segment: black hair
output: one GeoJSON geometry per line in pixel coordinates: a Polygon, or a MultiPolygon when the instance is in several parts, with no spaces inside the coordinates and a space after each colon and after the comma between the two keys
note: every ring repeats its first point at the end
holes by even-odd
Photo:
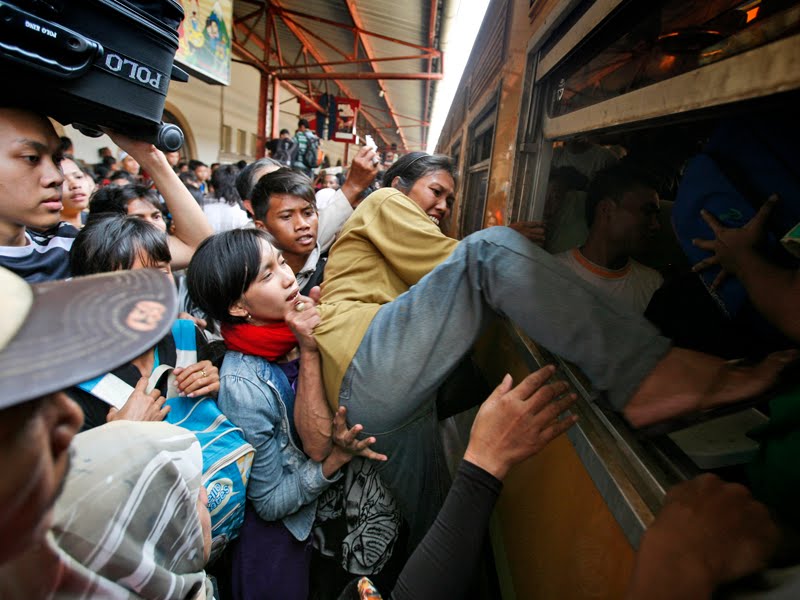
{"type": "Polygon", "coordinates": [[[133,201],[139,199],[144,200],[163,212],[161,204],[154,191],[144,186],[137,184],[128,184],[123,186],[111,185],[100,188],[93,193],[89,203],[90,219],[93,215],[107,213],[115,213],[121,215],[127,215],[128,205],[133,201]]]}
{"type": "Polygon", "coordinates": [[[236,187],[237,176],[240,170],[235,166],[230,164],[226,164],[218,167],[212,174],[210,179],[214,196],[218,199],[224,199],[230,206],[237,206],[241,204],[241,199],[236,187]]]}
{"type": "Polygon", "coordinates": [[[199,185],[199,180],[198,182],[197,175],[192,171],[186,171],[178,174],[179,179],[186,185],[193,184],[199,185]]]}
{"type": "Polygon", "coordinates": [[[244,169],[247,165],[248,164],[246,160],[242,159],[243,160],[239,160],[236,164],[237,168],[240,170],[244,169]]]}
{"type": "Polygon", "coordinates": [[[111,173],[108,177],[109,180],[124,179],[133,184],[137,181],[134,176],[127,171],[123,170],[118,170],[111,173]]]}
{"type": "Polygon", "coordinates": [[[290,132],[289,130],[284,128],[285,129],[281,129],[279,135],[283,135],[284,133],[288,135],[290,132]]]}
{"type": "Polygon", "coordinates": [[[188,164],[189,169],[193,171],[202,166],[203,167],[207,167],[208,165],[199,160],[193,159],[191,159],[188,164]]]}
{"type": "Polygon", "coordinates": [[[69,137],[65,136],[61,136],[59,139],[60,145],[60,151],[65,154],[69,149],[73,147],[73,142],[69,137]]]}
{"type": "Polygon", "coordinates": [[[396,187],[407,194],[419,178],[437,171],[446,171],[455,180],[456,176],[454,164],[449,156],[439,154],[431,155],[425,152],[412,152],[400,158],[385,172],[382,183],[382,187],[392,187],[395,177],[400,178],[396,187]]]}
{"type": "Polygon", "coordinates": [[[262,261],[262,242],[270,243],[271,237],[266,231],[254,228],[231,230],[214,235],[203,241],[195,252],[189,264],[186,277],[188,292],[192,300],[204,313],[220,323],[236,324],[246,322],[244,318],[230,315],[229,311],[231,306],[238,301],[258,276],[262,261]]]}
{"type": "Polygon", "coordinates": [[[298,197],[306,200],[316,211],[316,201],[314,189],[311,181],[305,174],[283,167],[275,171],[263,176],[252,190],[251,203],[255,218],[261,221],[265,221],[269,206],[271,194],[284,194],[298,197]]]}
{"type": "Polygon", "coordinates": [[[624,194],[638,188],[659,189],[651,174],[628,161],[623,161],[617,164],[597,172],[589,183],[585,207],[585,216],[588,227],[592,226],[595,220],[598,205],[605,199],[610,199],[618,205],[624,194]]]}
{"type": "MultiPolygon", "coordinates": [[[[112,156],[103,156],[101,162],[104,166],[109,167],[117,162],[116,158],[112,156]]],[[[127,171],[124,172],[127,173],[127,171]]]]}
{"type": "Polygon", "coordinates": [[[69,154],[62,155],[61,161],[65,160],[69,160],[73,162],[83,174],[92,177],[92,175],[88,169],[81,164],[74,156],[69,154]]]}
{"type": "Polygon", "coordinates": [[[309,123],[307,119],[301,118],[298,122],[298,128],[302,126],[309,128],[309,123]]]}
{"type": "Polygon", "coordinates": [[[282,166],[280,162],[268,157],[266,157],[249,164],[240,171],[236,179],[236,187],[241,199],[250,199],[253,189],[257,183],[257,179],[255,179],[256,173],[265,167],[272,166],[279,168],[282,166]]]}
{"type": "Polygon", "coordinates": [[[108,213],[97,216],[88,222],[75,239],[70,252],[70,267],[74,277],[130,269],[138,256],[145,266],[152,267],[172,261],[166,234],[147,221],[134,217],[123,216],[115,213],[108,213]]]}

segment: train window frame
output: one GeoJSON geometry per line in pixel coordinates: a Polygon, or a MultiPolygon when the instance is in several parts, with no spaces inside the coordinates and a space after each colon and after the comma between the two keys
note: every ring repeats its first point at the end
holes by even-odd
{"type": "MultiPolygon", "coordinates": [[[[786,57],[797,55],[800,34],[792,35],[677,76],[559,117],[549,117],[543,103],[552,82],[551,75],[567,61],[583,61],[606,38],[623,29],[628,12],[615,21],[609,18],[620,3],[597,1],[597,11],[587,11],[572,27],[583,27],[578,31],[559,31],[560,39],[546,38],[529,50],[523,87],[512,190],[509,213],[518,219],[540,218],[544,210],[553,143],[582,135],[614,133],[664,127],[676,123],[694,122],[787,101],[793,95],[800,94],[800,72],[790,67],[786,57]],[[586,26],[592,19],[596,28],[603,28],[602,37],[586,26]],[[734,70],[738,77],[725,81],[734,70]]],[[[595,394],[582,374],[569,364],[536,346],[536,351],[548,358],[542,363],[555,362],[583,399],[579,404],[583,426],[571,439],[599,432],[614,439],[614,444],[625,448],[625,456],[632,461],[632,468],[648,481],[647,485],[634,485],[637,493],[645,496],[646,509],[641,506],[634,507],[634,524],[629,513],[615,504],[609,507],[633,544],[650,516],[647,511],[658,507],[669,484],[700,474],[700,470],[665,434],[652,438],[635,433],[617,414],[593,401],[595,394]],[[589,434],[585,428],[590,416],[598,422],[589,424],[589,434]]],[[[626,481],[616,473],[614,481],[626,481]]]]}
{"type": "Polygon", "coordinates": [[[498,102],[498,94],[496,90],[474,119],[468,129],[466,149],[476,149],[476,140],[488,134],[489,144],[488,155],[481,154],[478,160],[472,162],[473,156],[463,157],[464,169],[464,179],[462,200],[459,204],[459,230],[461,238],[483,228],[488,197],[488,186],[491,174],[491,164],[494,152],[498,102]],[[476,188],[486,188],[482,194],[478,194],[476,188]]]}

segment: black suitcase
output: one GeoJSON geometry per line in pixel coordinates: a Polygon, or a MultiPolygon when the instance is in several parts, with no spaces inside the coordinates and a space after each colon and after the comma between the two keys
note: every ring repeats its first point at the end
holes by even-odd
{"type": "Polygon", "coordinates": [[[0,67],[10,88],[5,92],[7,100],[46,114],[65,124],[71,124],[88,135],[98,135],[102,126],[136,138],[149,141],[164,151],[178,150],[183,143],[183,132],[175,125],[161,123],[169,80],[188,81],[188,75],[172,63],[178,47],[178,26],[183,18],[183,9],[178,0],[0,0],[0,67]]]}

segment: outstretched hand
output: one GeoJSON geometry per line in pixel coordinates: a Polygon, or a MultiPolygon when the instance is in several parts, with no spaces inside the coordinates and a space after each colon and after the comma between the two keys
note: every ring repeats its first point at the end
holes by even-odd
{"type": "Polygon", "coordinates": [[[577,420],[577,416],[570,414],[559,421],[558,417],[573,405],[577,398],[574,393],[568,393],[568,383],[561,381],[549,384],[545,383],[555,373],[555,367],[547,366],[529,375],[514,388],[511,375],[506,375],[501,383],[481,406],[473,424],[467,449],[464,458],[502,480],[512,466],[541,451],[545,446],[572,426],[577,420]]]}
{"type": "Polygon", "coordinates": [[[104,133],[108,135],[117,146],[130,155],[141,165],[148,165],[153,161],[162,160],[166,162],[166,159],[161,151],[149,142],[138,140],[117,132],[103,128],[104,133]]]}
{"type": "Polygon", "coordinates": [[[361,193],[374,182],[379,170],[379,162],[374,162],[378,155],[374,150],[367,146],[363,146],[353,160],[348,171],[344,184],[342,186],[342,191],[347,199],[352,204],[356,203],[361,193]]]}
{"type": "Polygon", "coordinates": [[[712,253],[712,255],[698,262],[692,267],[693,271],[698,272],[717,265],[721,267],[721,271],[711,284],[711,290],[717,289],[723,282],[728,275],[738,276],[743,258],[749,253],[753,252],[757,244],[763,239],[767,222],[774,206],[778,200],[778,196],[774,194],[769,197],[756,214],[747,224],[740,228],[727,228],[706,210],[701,210],[701,216],[711,229],[715,236],[712,240],[698,239],[693,239],[692,243],[697,247],[712,253]]]}
{"type": "Polygon", "coordinates": [[[538,246],[543,247],[546,242],[546,225],[545,221],[520,221],[509,224],[509,227],[521,234],[538,246]]]}
{"type": "Polygon", "coordinates": [[[387,456],[376,452],[369,448],[376,442],[376,437],[369,437],[360,441],[357,436],[364,429],[359,423],[350,428],[347,427],[346,418],[346,407],[340,406],[334,416],[332,436],[334,448],[339,448],[345,452],[354,456],[360,456],[373,460],[384,461],[388,460],[387,456]]]}
{"type": "Polygon", "coordinates": [[[708,597],[717,585],[735,580],[764,567],[777,546],[779,532],[766,507],[755,500],[743,485],[725,482],[714,475],[706,474],[675,486],[668,493],[661,511],[642,539],[628,596],[629,600],[641,598],[708,597]],[[659,594],[653,591],[659,589],[670,590],[659,594]]]}

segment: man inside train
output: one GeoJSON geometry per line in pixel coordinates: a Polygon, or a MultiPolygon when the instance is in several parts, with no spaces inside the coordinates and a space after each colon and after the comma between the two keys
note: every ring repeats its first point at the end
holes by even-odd
{"type": "Polygon", "coordinates": [[[590,184],[586,200],[586,216],[589,232],[585,243],[555,255],[557,259],[589,284],[603,290],[626,306],[641,314],[645,311],[653,294],[663,284],[663,278],[659,272],[631,258],[646,250],[660,228],[659,217],[659,196],[646,173],[629,164],[622,163],[597,172],[590,184]]]}

